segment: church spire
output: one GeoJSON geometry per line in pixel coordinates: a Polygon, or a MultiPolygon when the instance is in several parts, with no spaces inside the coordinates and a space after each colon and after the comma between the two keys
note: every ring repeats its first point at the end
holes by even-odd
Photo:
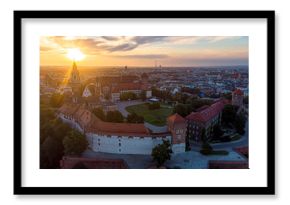
{"type": "Polygon", "coordinates": [[[77,65],[74,59],[73,63],[73,67],[72,65],[73,69],[73,70],[77,70],[77,65]]]}
{"type": "Polygon", "coordinates": [[[71,69],[70,79],[70,83],[74,84],[78,84],[80,83],[80,79],[79,72],[77,68],[77,65],[75,61],[73,61],[72,70],[71,69]]]}

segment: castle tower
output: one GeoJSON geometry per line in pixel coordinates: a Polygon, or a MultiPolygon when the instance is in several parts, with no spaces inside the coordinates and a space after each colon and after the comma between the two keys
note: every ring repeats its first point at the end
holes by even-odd
{"type": "Polygon", "coordinates": [[[168,130],[171,132],[172,136],[171,145],[172,143],[172,149],[173,153],[178,153],[185,152],[186,135],[187,129],[187,123],[185,119],[178,114],[176,112],[176,114],[169,116],[167,119],[168,130]]]}
{"type": "Polygon", "coordinates": [[[80,80],[79,71],[78,72],[77,66],[75,61],[73,61],[72,71],[71,71],[69,79],[69,84],[72,88],[72,90],[74,94],[78,94],[80,91],[81,84],[80,80]]]}
{"type": "Polygon", "coordinates": [[[241,89],[236,89],[236,90],[232,92],[232,105],[235,105],[241,107],[243,106],[243,101],[244,95],[243,91],[239,90],[241,89]]]}

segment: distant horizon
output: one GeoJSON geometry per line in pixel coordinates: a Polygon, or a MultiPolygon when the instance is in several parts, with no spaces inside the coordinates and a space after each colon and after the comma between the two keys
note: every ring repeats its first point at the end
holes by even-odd
{"type": "MultiPolygon", "coordinates": [[[[162,66],[161,69],[164,68],[213,68],[218,67],[216,68],[225,67],[248,67],[248,65],[244,64],[237,64],[235,65],[213,65],[195,66],[162,66]]],[[[78,65],[78,63],[77,62],[77,66],[78,68],[89,67],[94,67],[99,68],[103,67],[118,68],[125,68],[125,66],[106,65],[96,65],[98,66],[90,65],[78,65]]],[[[134,66],[127,66],[128,69],[133,68],[145,68],[160,69],[160,67],[146,66],[138,66],[132,65],[134,66]]],[[[71,68],[71,65],[40,65],[40,67],[66,67],[71,68]]]]}

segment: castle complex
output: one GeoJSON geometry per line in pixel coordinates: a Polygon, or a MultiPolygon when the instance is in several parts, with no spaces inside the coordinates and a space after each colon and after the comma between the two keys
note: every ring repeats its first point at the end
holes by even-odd
{"type": "MultiPolygon", "coordinates": [[[[63,106],[58,109],[57,115],[62,121],[69,124],[72,128],[76,129],[85,135],[89,143],[90,148],[96,152],[114,153],[123,154],[151,154],[152,150],[156,145],[161,144],[163,140],[168,140],[171,144],[173,153],[178,153],[185,152],[186,146],[185,147],[186,137],[193,139],[196,142],[201,142],[202,129],[207,139],[212,136],[214,126],[221,123],[221,116],[224,105],[223,100],[219,100],[209,106],[204,106],[184,118],[176,113],[167,118],[167,130],[157,133],[150,130],[145,124],[104,122],[93,114],[90,110],[90,104],[86,103],[79,103],[75,99],[70,102],[66,102],[63,106]]],[[[120,100],[120,93],[130,91],[139,95],[141,91],[145,92],[147,98],[152,95],[148,82],[148,76],[143,74],[140,81],[134,76],[109,77],[105,78],[97,78],[95,84],[91,83],[87,85],[82,93],[82,98],[87,99],[91,97],[95,99],[101,96],[105,97],[111,95],[112,102],[120,100]],[[126,83],[129,80],[124,78],[129,78],[130,83],[126,83]]],[[[79,90],[81,85],[78,70],[74,61],[70,76],[69,83],[74,96],[79,90]]]]}

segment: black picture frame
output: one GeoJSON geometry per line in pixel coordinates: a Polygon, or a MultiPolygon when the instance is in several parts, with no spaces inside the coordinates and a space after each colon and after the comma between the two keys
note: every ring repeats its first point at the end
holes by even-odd
{"type": "Polygon", "coordinates": [[[14,11],[14,194],[19,195],[40,194],[45,195],[49,194],[60,195],[92,194],[105,195],[113,194],[116,195],[122,195],[126,194],[135,195],[202,195],[208,194],[215,195],[243,195],[241,194],[253,195],[257,194],[262,195],[271,195],[275,194],[275,11],[14,11]],[[22,44],[21,40],[22,36],[22,19],[31,19],[35,18],[39,19],[56,18],[140,18],[144,19],[149,18],[192,18],[247,19],[267,19],[267,86],[267,137],[267,187],[22,187],[22,173],[21,169],[22,163],[21,157],[23,152],[21,150],[22,136],[21,130],[22,126],[21,116],[22,117],[21,103],[23,95],[21,92],[22,86],[22,54],[21,52],[22,44]]]}

